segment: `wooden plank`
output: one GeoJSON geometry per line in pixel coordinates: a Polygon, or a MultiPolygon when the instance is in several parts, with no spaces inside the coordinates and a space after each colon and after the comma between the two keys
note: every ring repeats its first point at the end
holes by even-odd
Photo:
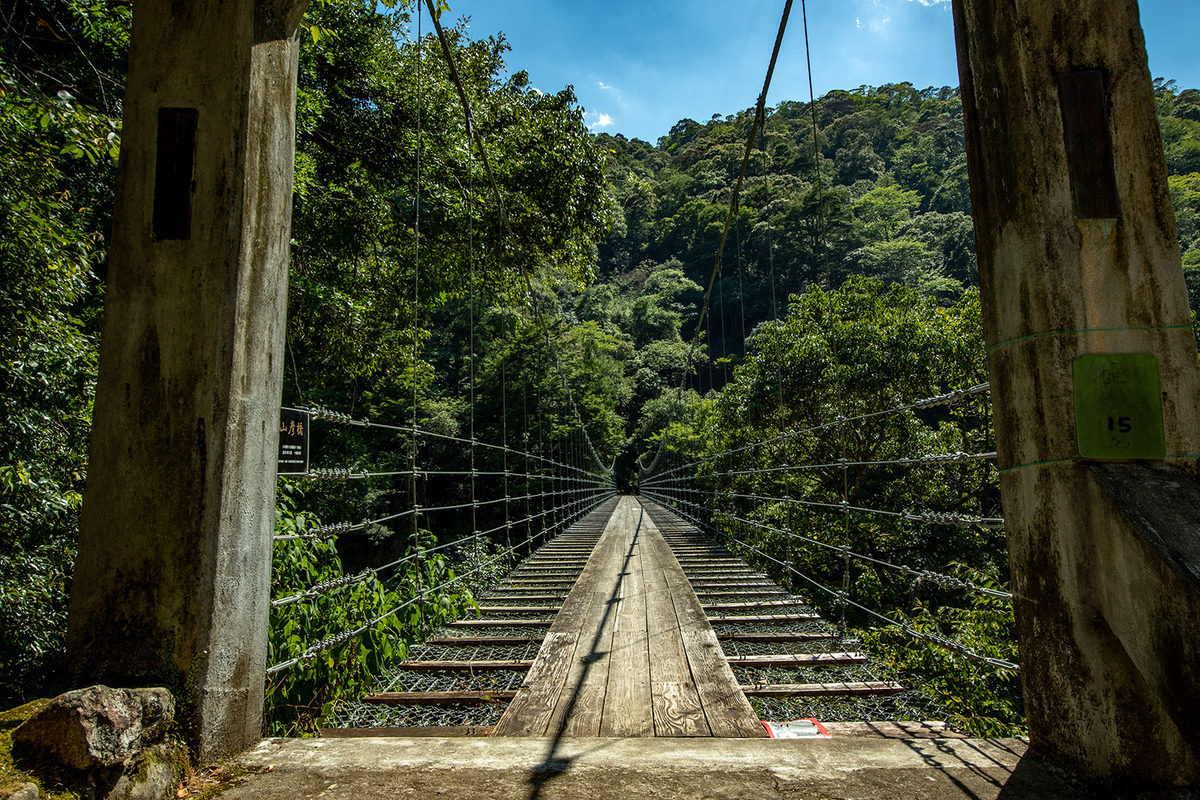
{"type": "Polygon", "coordinates": [[[746,696],[767,697],[830,696],[848,695],[882,695],[898,693],[907,690],[904,685],[894,682],[877,681],[875,682],[854,682],[799,684],[744,685],[740,687],[746,696]]]}
{"type": "Polygon", "coordinates": [[[822,633],[801,633],[790,632],[786,633],[719,633],[717,637],[719,641],[736,641],[766,643],[776,643],[794,641],[826,640],[839,638],[840,634],[836,632],[822,633]]]}
{"type": "Polygon", "coordinates": [[[526,579],[508,579],[504,582],[509,585],[515,585],[519,584],[523,585],[527,584],[538,587],[548,585],[569,587],[574,585],[575,580],[553,579],[530,578],[526,579]]]}
{"type": "Polygon", "coordinates": [[[768,738],[766,730],[758,720],[758,716],[741,690],[712,630],[708,629],[682,631],[683,642],[713,736],[729,738],[768,738]]]}
{"type": "Polygon", "coordinates": [[[773,622],[793,622],[820,621],[821,617],[816,614],[781,614],[777,615],[718,616],[709,618],[710,624],[750,623],[773,622]]]}
{"type": "Polygon", "coordinates": [[[512,613],[556,613],[561,610],[561,606],[481,606],[477,609],[480,614],[512,613]]]}
{"type": "Polygon", "coordinates": [[[787,596],[787,593],[781,590],[770,591],[729,589],[724,591],[707,591],[697,592],[698,598],[715,597],[782,597],[787,596]]]}
{"type": "Polygon", "coordinates": [[[613,660],[609,669],[609,685],[598,735],[602,737],[650,737],[655,734],[652,713],[652,701],[649,650],[643,615],[642,630],[624,628],[615,630],[613,640],[613,660]]]}
{"type": "Polygon", "coordinates": [[[470,636],[437,638],[426,640],[424,644],[434,646],[454,647],[493,646],[516,646],[535,643],[540,644],[544,637],[532,635],[528,637],[518,636],[470,636]]]}
{"type": "Polygon", "coordinates": [[[643,572],[646,582],[647,627],[651,680],[651,701],[655,737],[711,736],[712,732],[704,712],[685,652],[664,563],[673,561],[659,532],[648,516],[644,520],[643,572]]]}
{"type": "Polygon", "coordinates": [[[484,628],[507,627],[551,627],[553,620],[489,619],[465,619],[448,623],[448,627],[484,628]]]}
{"type": "Polygon", "coordinates": [[[472,704],[510,700],[517,694],[512,690],[493,690],[487,691],[409,692],[380,692],[367,694],[362,699],[363,703],[388,705],[427,705],[472,704]]]}
{"type": "Polygon", "coordinates": [[[323,728],[319,730],[318,738],[336,738],[421,737],[443,737],[490,736],[495,726],[421,726],[419,727],[378,727],[356,728],[323,728]]]}
{"type": "Polygon", "coordinates": [[[837,664],[850,664],[865,663],[869,660],[866,654],[853,652],[833,652],[835,653],[763,655],[737,656],[727,658],[731,666],[813,666],[837,664]]]}
{"type": "MultiPolygon", "coordinates": [[[[593,591],[593,601],[590,617],[586,622],[577,645],[569,674],[563,688],[563,698],[551,717],[547,733],[552,736],[579,737],[594,737],[598,735],[609,681],[615,605],[612,601],[614,591],[593,591]]],[[[611,567],[604,572],[612,573],[611,567]]]]}
{"type": "Polygon", "coordinates": [[[750,704],[741,691],[697,596],[692,590],[677,559],[667,550],[661,553],[665,577],[672,591],[672,601],[680,630],[680,636],[701,705],[712,736],[730,738],[767,738],[767,733],[750,704]]]}
{"type": "Polygon", "coordinates": [[[655,737],[687,737],[712,736],[711,730],[704,715],[701,711],[695,683],[670,681],[672,682],[653,682],[651,687],[655,737]]]}
{"type": "MultiPolygon", "coordinates": [[[[646,624],[646,587],[644,550],[644,526],[638,526],[632,517],[627,527],[623,548],[625,556],[621,587],[621,596],[616,623],[615,631],[636,632],[645,640],[646,624]]],[[[646,647],[643,641],[642,651],[646,653],[646,647]]]]}
{"type": "Polygon", "coordinates": [[[618,611],[629,518],[628,504],[622,504],[614,512],[602,542],[597,547],[587,575],[580,580],[580,589],[588,588],[592,593],[592,601],[587,615],[579,622],[580,636],[568,676],[563,688],[563,699],[552,715],[548,727],[548,734],[553,736],[590,737],[598,735],[608,683],[610,659],[615,618],[618,611]]]}
{"type": "Polygon", "coordinates": [[[805,605],[801,600],[790,600],[766,601],[754,601],[742,603],[735,602],[723,603],[703,604],[704,611],[749,610],[764,608],[791,607],[805,605]]]}
{"type": "Polygon", "coordinates": [[[527,676],[497,725],[494,734],[498,736],[540,736],[545,734],[550,714],[559,698],[569,667],[569,660],[574,652],[578,637],[578,631],[550,631],[547,636],[527,676]]]}
{"type": "Polygon", "coordinates": [[[606,737],[650,737],[654,735],[646,608],[643,550],[644,527],[637,524],[632,515],[626,526],[623,547],[625,553],[621,586],[621,597],[613,633],[613,652],[609,669],[609,688],[606,694],[599,735],[606,737]]]}
{"type": "Polygon", "coordinates": [[[405,661],[398,664],[398,668],[413,671],[485,670],[504,670],[517,671],[529,669],[533,662],[528,660],[421,660],[419,661],[405,661]]]}

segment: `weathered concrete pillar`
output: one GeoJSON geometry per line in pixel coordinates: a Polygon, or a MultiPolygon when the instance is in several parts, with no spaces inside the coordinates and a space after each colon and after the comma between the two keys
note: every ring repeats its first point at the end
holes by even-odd
{"type": "Polygon", "coordinates": [[[1167,785],[1200,783],[1200,488],[1193,479],[1200,454],[1200,378],[1152,89],[1136,0],[954,0],[972,192],[1003,498],[1021,650],[1022,677],[1032,745],[1099,779],[1167,785]]]}
{"type": "Polygon", "coordinates": [[[240,749],[260,737],[266,649],[278,410],[282,376],[293,164],[297,29],[308,0],[140,0],[136,6],[124,114],[124,124],[89,467],[68,625],[68,660],[74,681],[168,686],[179,692],[194,746],[206,756],[240,749]]]}

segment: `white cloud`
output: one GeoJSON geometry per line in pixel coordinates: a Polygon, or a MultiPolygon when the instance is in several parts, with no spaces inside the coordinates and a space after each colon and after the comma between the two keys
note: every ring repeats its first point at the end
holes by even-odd
{"type": "Polygon", "coordinates": [[[885,30],[886,26],[890,23],[890,17],[886,17],[881,19],[873,21],[869,24],[870,29],[877,32],[885,30]]]}
{"type": "Polygon", "coordinates": [[[909,0],[909,2],[919,2],[921,5],[930,6],[942,4],[948,2],[948,0],[909,0]]]}
{"type": "Polygon", "coordinates": [[[855,23],[856,21],[856,26],[861,29],[863,26],[862,21],[861,23],[861,18],[856,18],[855,23]]]}
{"type": "Polygon", "coordinates": [[[598,87],[604,92],[611,96],[622,109],[628,108],[628,105],[624,99],[620,90],[615,86],[607,84],[602,81],[597,81],[598,87]]]}
{"type": "Polygon", "coordinates": [[[596,128],[605,128],[613,125],[614,121],[610,115],[602,112],[588,112],[586,116],[588,118],[594,117],[594,121],[588,126],[589,130],[596,128]]]}

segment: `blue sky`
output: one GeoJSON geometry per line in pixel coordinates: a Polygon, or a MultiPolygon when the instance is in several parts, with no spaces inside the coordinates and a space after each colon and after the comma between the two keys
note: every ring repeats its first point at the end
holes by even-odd
{"type": "MultiPolygon", "coordinates": [[[[592,129],[655,141],[678,120],[689,117],[702,122],[752,106],[762,85],[784,0],[453,0],[449,0],[452,20],[469,14],[474,39],[503,30],[513,48],[508,60],[510,69],[527,69],[533,85],[546,92],[573,85],[592,129]]],[[[902,81],[921,87],[958,84],[950,6],[945,0],[807,0],[815,93],[902,81]]],[[[1181,87],[1200,87],[1200,64],[1195,43],[1200,27],[1200,3],[1195,0],[1141,0],[1141,14],[1153,74],[1176,79],[1181,87]]],[[[768,103],[808,99],[800,2],[795,2],[768,103]]]]}

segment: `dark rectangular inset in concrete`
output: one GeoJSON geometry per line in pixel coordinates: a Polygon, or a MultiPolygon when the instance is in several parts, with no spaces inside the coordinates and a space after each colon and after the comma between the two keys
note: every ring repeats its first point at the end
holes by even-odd
{"type": "Polygon", "coordinates": [[[1104,75],[1098,69],[1059,74],[1058,79],[1061,113],[1076,217],[1082,219],[1116,219],[1120,213],[1109,127],[1109,119],[1104,75]]]}
{"type": "Polygon", "coordinates": [[[153,237],[159,241],[168,239],[187,240],[191,235],[192,189],[198,116],[197,108],[159,108],[158,115],[155,178],[153,209],[153,237]]]}

